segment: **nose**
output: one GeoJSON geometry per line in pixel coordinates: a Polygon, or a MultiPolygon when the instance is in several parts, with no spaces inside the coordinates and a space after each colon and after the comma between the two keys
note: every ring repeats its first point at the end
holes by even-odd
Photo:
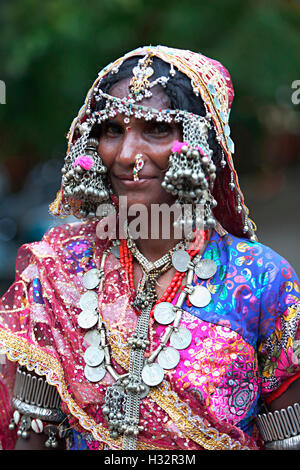
{"type": "Polygon", "coordinates": [[[117,156],[117,160],[120,165],[126,169],[135,165],[136,161],[136,156],[139,154],[145,155],[146,151],[146,147],[144,144],[139,132],[132,128],[124,132],[124,136],[120,145],[119,151],[117,156]]]}

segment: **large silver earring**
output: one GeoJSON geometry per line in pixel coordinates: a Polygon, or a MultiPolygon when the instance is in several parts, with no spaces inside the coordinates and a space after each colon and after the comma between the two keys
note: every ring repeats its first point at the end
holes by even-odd
{"type": "MultiPolygon", "coordinates": [[[[169,166],[161,186],[168,192],[177,197],[176,202],[183,206],[190,205],[191,209],[188,222],[190,226],[194,228],[202,226],[206,229],[215,227],[216,223],[212,213],[212,208],[216,207],[217,203],[211,194],[216,174],[216,167],[209,157],[203,155],[197,148],[190,148],[186,145],[182,145],[181,150],[171,154],[169,160],[169,166]]],[[[186,219],[176,220],[176,225],[181,224],[187,224],[186,219]]]]}
{"type": "Polygon", "coordinates": [[[70,211],[75,202],[80,202],[80,215],[82,218],[95,217],[98,205],[108,200],[111,192],[108,181],[107,173],[107,169],[98,153],[97,149],[99,144],[98,140],[94,138],[88,138],[84,147],[84,151],[82,155],[78,156],[77,144],[82,148],[82,142],[75,142],[70,153],[66,157],[64,166],[62,169],[62,186],[64,198],[66,202],[66,211],[70,211]]]}

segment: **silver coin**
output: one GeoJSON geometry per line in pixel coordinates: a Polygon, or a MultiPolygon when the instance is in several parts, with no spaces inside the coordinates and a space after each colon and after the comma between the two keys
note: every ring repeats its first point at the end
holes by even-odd
{"type": "Polygon", "coordinates": [[[217,266],[215,262],[215,261],[208,259],[203,259],[199,261],[195,267],[195,272],[198,277],[202,279],[208,279],[214,276],[217,270],[217,266]]]}
{"type": "Polygon", "coordinates": [[[171,369],[175,368],[178,364],[180,360],[180,354],[177,349],[175,349],[172,347],[165,347],[159,354],[157,359],[160,366],[164,369],[171,369]]]}
{"type": "Polygon", "coordinates": [[[91,346],[99,346],[100,344],[100,332],[96,329],[94,329],[87,332],[84,337],[84,341],[91,346]]]}
{"type": "Polygon", "coordinates": [[[84,354],[84,360],[86,364],[92,367],[94,367],[98,366],[103,362],[104,356],[104,351],[98,347],[94,346],[89,346],[86,350],[84,354]]]}
{"type": "Polygon", "coordinates": [[[82,278],[82,282],[83,286],[87,289],[94,289],[98,286],[100,281],[98,269],[94,268],[85,273],[82,278]]]}
{"type": "Polygon", "coordinates": [[[192,340],[192,335],[190,331],[186,328],[185,327],[181,327],[177,329],[179,330],[173,332],[170,338],[170,345],[176,349],[186,349],[190,344],[192,340]]]}
{"type": "Polygon", "coordinates": [[[79,315],[77,319],[78,324],[80,328],[87,329],[91,328],[97,324],[98,320],[98,315],[96,311],[94,310],[83,310],[79,315]]]}
{"type": "Polygon", "coordinates": [[[172,263],[175,269],[180,272],[184,272],[187,271],[190,260],[191,262],[190,256],[187,251],[183,250],[177,250],[173,253],[172,258],[172,263]]]}
{"type": "Polygon", "coordinates": [[[87,379],[91,382],[98,382],[103,379],[106,373],[106,369],[102,366],[101,365],[97,367],[91,367],[87,365],[86,365],[84,370],[84,374],[87,379]]]}
{"type": "Polygon", "coordinates": [[[97,309],[98,305],[98,296],[96,292],[92,291],[86,291],[81,297],[79,301],[79,304],[82,310],[93,310],[97,309]]]}
{"type": "Polygon", "coordinates": [[[111,249],[112,254],[118,259],[120,258],[120,247],[119,245],[117,246],[113,246],[111,249]]]}
{"type": "Polygon", "coordinates": [[[161,383],[164,377],[164,372],[162,368],[159,364],[155,363],[151,364],[146,364],[143,369],[142,372],[142,378],[145,384],[149,386],[155,386],[161,383]]]}
{"type": "Polygon", "coordinates": [[[154,312],[154,317],[157,322],[163,325],[171,324],[174,320],[176,315],[173,309],[173,304],[172,304],[168,302],[161,302],[155,307],[154,312]]]}
{"type": "Polygon", "coordinates": [[[209,291],[206,287],[198,285],[197,284],[194,288],[193,292],[189,295],[189,299],[192,304],[197,307],[204,307],[208,305],[210,303],[211,299],[211,295],[209,291]]]}

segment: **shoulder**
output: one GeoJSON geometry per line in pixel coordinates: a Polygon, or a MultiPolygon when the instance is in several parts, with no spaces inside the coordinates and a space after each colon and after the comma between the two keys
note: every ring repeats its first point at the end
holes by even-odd
{"type": "Polygon", "coordinates": [[[97,219],[93,219],[89,221],[78,221],[70,223],[57,225],[52,227],[46,231],[41,241],[49,244],[55,246],[58,244],[64,244],[75,239],[87,239],[94,243],[96,236],[96,228],[98,221],[97,219]]]}
{"type": "Polygon", "coordinates": [[[93,255],[93,251],[97,246],[97,252],[100,253],[106,245],[106,240],[101,240],[97,238],[96,232],[98,219],[93,219],[89,221],[81,221],[58,225],[53,227],[46,231],[41,240],[22,245],[18,250],[16,268],[16,274],[21,275],[28,266],[44,264],[46,259],[50,260],[54,263],[64,263],[66,267],[71,266],[77,269],[83,269],[84,265],[89,262],[93,255]]]}
{"type": "Polygon", "coordinates": [[[272,248],[257,241],[251,241],[245,238],[238,237],[228,234],[223,237],[223,242],[226,247],[231,264],[232,263],[243,268],[249,268],[252,272],[256,272],[261,277],[261,281],[263,284],[267,284],[281,278],[284,279],[288,279],[296,276],[296,275],[290,263],[282,256],[272,248]]]}
{"type": "Polygon", "coordinates": [[[227,255],[228,271],[233,274],[235,280],[242,280],[247,284],[260,302],[260,308],[264,315],[274,315],[285,310],[290,305],[299,301],[300,286],[298,277],[290,262],[273,249],[259,242],[253,242],[243,238],[239,238],[228,234],[223,237],[223,241],[227,255]]]}
{"type": "Polygon", "coordinates": [[[270,335],[274,330],[276,324],[286,312],[289,316],[289,309],[293,310],[295,305],[299,307],[300,301],[300,288],[298,276],[288,260],[287,260],[272,248],[259,242],[253,242],[243,238],[239,238],[227,233],[223,238],[223,241],[227,255],[228,265],[229,263],[228,271],[233,274],[233,279],[237,282],[241,282],[248,286],[249,302],[253,303],[255,298],[259,303],[259,308],[256,313],[259,313],[259,339],[262,340],[270,335]]]}

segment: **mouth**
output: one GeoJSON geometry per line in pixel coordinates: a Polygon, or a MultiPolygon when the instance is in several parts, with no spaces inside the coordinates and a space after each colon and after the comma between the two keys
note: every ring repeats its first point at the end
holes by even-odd
{"type": "Polygon", "coordinates": [[[122,184],[131,186],[136,185],[143,184],[151,181],[152,180],[156,179],[156,177],[147,175],[141,175],[143,174],[139,175],[138,174],[138,179],[136,180],[133,179],[133,175],[114,175],[114,178],[120,182],[122,184]]]}
{"type": "MultiPolygon", "coordinates": [[[[115,178],[122,180],[126,180],[133,181],[133,175],[131,174],[127,174],[129,175],[114,175],[115,178]]],[[[140,180],[149,179],[153,179],[156,177],[149,175],[147,175],[139,174],[138,177],[140,180]]]]}

